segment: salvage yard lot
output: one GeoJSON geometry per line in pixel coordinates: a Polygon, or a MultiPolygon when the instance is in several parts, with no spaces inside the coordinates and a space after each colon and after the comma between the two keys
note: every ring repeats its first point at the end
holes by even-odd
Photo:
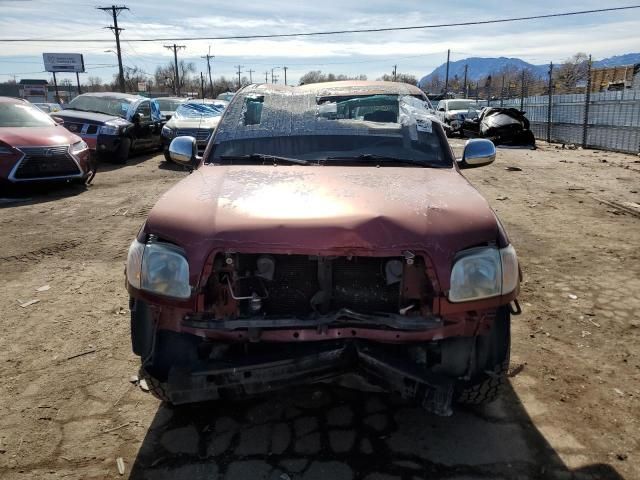
{"type": "MultiPolygon", "coordinates": [[[[226,479],[481,478],[640,478],[640,219],[632,202],[640,202],[640,162],[638,157],[607,152],[567,150],[544,144],[537,151],[500,149],[494,165],[464,172],[499,214],[519,254],[525,276],[520,299],[524,314],[513,318],[511,382],[500,401],[482,410],[456,410],[452,418],[437,418],[387,395],[357,392],[334,386],[312,386],[241,402],[169,409],[128,381],[139,365],[130,350],[128,304],[123,275],[127,247],[158,197],[187,173],[164,162],[161,155],[136,158],[124,167],[104,166],[90,188],[30,194],[28,201],[0,203],[0,276],[3,285],[0,294],[0,479],[43,478],[120,478],[115,458],[123,457],[126,478],[226,479]]],[[[463,141],[451,140],[458,151],[463,141]]]]}

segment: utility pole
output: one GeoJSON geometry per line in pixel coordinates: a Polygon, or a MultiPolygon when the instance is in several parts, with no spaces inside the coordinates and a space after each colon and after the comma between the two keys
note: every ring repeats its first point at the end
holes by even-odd
{"type": "Polygon", "coordinates": [[[240,65],[237,65],[236,67],[238,71],[237,73],[238,75],[238,91],[241,87],[241,72],[242,74],[241,68],[244,66],[240,65]]]}
{"type": "Polygon", "coordinates": [[[394,65],[393,68],[393,81],[396,82],[397,74],[397,65],[394,65]]]}
{"type": "Polygon", "coordinates": [[[114,32],[116,40],[116,47],[118,60],[119,72],[119,82],[120,90],[123,94],[125,91],[125,87],[123,67],[121,55],[120,40],[119,36],[120,32],[124,29],[118,27],[117,18],[119,14],[122,10],[129,10],[129,8],[125,6],[119,6],[113,5],[110,7],[96,7],[104,12],[111,11],[114,25],[106,27],[110,29],[114,32]]]}
{"type": "Polygon", "coordinates": [[[174,90],[176,96],[180,96],[180,83],[178,67],[177,52],[178,49],[183,49],[187,46],[174,44],[172,45],[166,45],[163,47],[168,49],[173,50],[174,56],[174,63],[175,73],[174,77],[175,81],[174,90]]]}
{"type": "Polygon", "coordinates": [[[450,49],[448,49],[447,54],[446,72],[445,81],[445,88],[444,95],[445,93],[445,98],[447,97],[448,89],[449,74],[450,58],[450,49]]]}
{"type": "Polygon", "coordinates": [[[207,60],[207,64],[208,74],[210,85],[211,94],[213,97],[213,91],[212,72],[210,62],[211,59],[215,58],[215,56],[210,54],[211,47],[209,45],[209,51],[207,55],[200,57],[207,60]]]}
{"type": "Polygon", "coordinates": [[[553,83],[553,64],[554,63],[550,62],[549,70],[548,101],[547,129],[547,142],[550,143],[551,141],[551,123],[552,119],[553,83]]]}
{"type": "Polygon", "coordinates": [[[250,84],[254,83],[252,81],[252,74],[256,72],[255,71],[251,69],[249,71],[249,76],[250,84]]]}
{"type": "Polygon", "coordinates": [[[287,71],[289,67],[285,66],[283,66],[284,74],[284,82],[286,86],[287,84],[287,71]]]}
{"type": "Polygon", "coordinates": [[[468,96],[467,86],[468,70],[468,64],[465,64],[464,73],[464,85],[463,89],[465,98],[469,97],[468,96]]]}
{"type": "Polygon", "coordinates": [[[205,97],[204,88],[204,79],[203,74],[204,73],[200,72],[201,82],[201,94],[203,101],[205,97]]]}
{"type": "Polygon", "coordinates": [[[265,71],[265,83],[268,83],[268,76],[269,72],[267,71],[265,71]]]}

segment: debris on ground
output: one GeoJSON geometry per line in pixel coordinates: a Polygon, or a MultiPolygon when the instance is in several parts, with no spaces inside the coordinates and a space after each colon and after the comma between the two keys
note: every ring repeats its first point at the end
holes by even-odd
{"type": "Polygon", "coordinates": [[[38,299],[33,299],[22,303],[20,303],[20,307],[25,308],[37,303],[41,300],[38,299]]]}
{"type": "Polygon", "coordinates": [[[577,295],[573,294],[568,294],[568,298],[573,299],[571,300],[576,300],[578,298],[577,295]]]}
{"type": "Polygon", "coordinates": [[[66,360],[69,360],[83,356],[96,352],[96,349],[94,348],[77,354],[72,355],[66,358],[66,360]]]}
{"type": "Polygon", "coordinates": [[[139,380],[139,379],[137,375],[132,375],[129,380],[131,384],[137,384],[139,380]]]}
{"type": "Polygon", "coordinates": [[[504,170],[511,171],[522,171],[522,168],[513,166],[508,166],[504,168],[506,169],[504,170]]]}
{"type": "Polygon", "coordinates": [[[506,200],[510,197],[504,196],[500,196],[495,199],[497,200],[502,201],[505,200],[506,200]]]}
{"type": "Polygon", "coordinates": [[[141,389],[146,392],[149,392],[149,388],[147,383],[145,379],[141,379],[138,384],[141,389]]]}
{"type": "Polygon", "coordinates": [[[37,292],[41,292],[48,291],[50,289],[50,285],[47,284],[37,288],[36,289],[37,292]]]}
{"type": "Polygon", "coordinates": [[[120,475],[124,475],[125,471],[125,466],[124,461],[122,457],[118,457],[116,460],[116,467],[117,465],[118,472],[120,475]]]}

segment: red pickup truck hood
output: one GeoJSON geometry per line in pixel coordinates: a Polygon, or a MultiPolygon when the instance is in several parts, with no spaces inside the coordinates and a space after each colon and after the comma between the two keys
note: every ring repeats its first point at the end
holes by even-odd
{"type": "Polygon", "coordinates": [[[403,250],[424,251],[437,263],[442,263],[443,273],[450,268],[452,256],[460,250],[486,242],[495,242],[498,237],[498,226],[496,218],[486,201],[456,169],[396,167],[264,166],[223,166],[203,165],[161,197],[150,213],[145,230],[184,247],[193,272],[200,271],[207,256],[215,249],[253,253],[265,252],[334,255],[399,255],[403,250]]]}

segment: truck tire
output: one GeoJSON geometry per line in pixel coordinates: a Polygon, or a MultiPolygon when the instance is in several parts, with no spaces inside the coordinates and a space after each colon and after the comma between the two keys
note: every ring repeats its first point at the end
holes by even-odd
{"type": "Polygon", "coordinates": [[[478,339],[477,344],[478,356],[486,356],[486,361],[483,368],[479,366],[480,373],[474,378],[468,381],[458,383],[454,394],[455,401],[460,404],[467,405],[481,405],[490,403],[498,398],[502,386],[506,383],[510,359],[510,313],[504,307],[499,313],[484,345],[478,339]]]}
{"type": "Polygon", "coordinates": [[[131,145],[132,143],[131,139],[124,137],[118,149],[115,153],[113,157],[114,163],[121,164],[126,164],[130,154],[131,145]]]}
{"type": "Polygon", "coordinates": [[[140,380],[145,380],[151,394],[156,398],[166,403],[171,403],[169,398],[166,392],[165,384],[159,380],[149,374],[144,367],[140,367],[139,376],[140,380]]]}

